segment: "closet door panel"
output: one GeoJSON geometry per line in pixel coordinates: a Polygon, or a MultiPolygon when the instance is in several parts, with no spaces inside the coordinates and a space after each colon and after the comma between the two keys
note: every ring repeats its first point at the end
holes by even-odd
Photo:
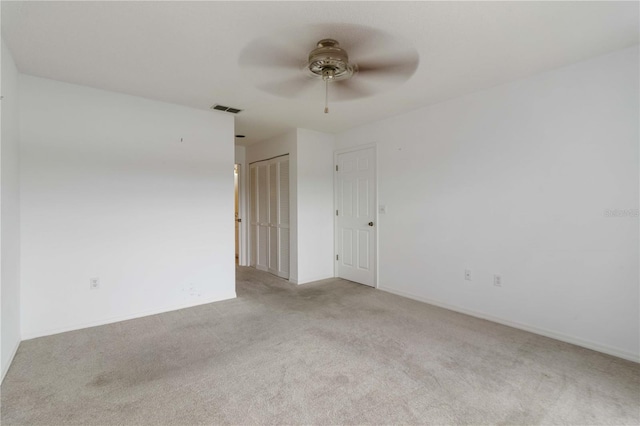
{"type": "Polygon", "coordinates": [[[289,222],[290,216],[289,187],[290,181],[288,156],[285,156],[252,164],[250,170],[250,245],[251,265],[261,270],[265,270],[283,278],[289,278],[290,264],[290,237],[289,222]]]}
{"type": "Polygon", "coordinates": [[[289,160],[280,162],[279,167],[279,177],[278,187],[280,192],[279,197],[279,209],[278,224],[289,226],[289,211],[290,207],[289,196],[289,186],[290,182],[289,169],[289,160]]]}
{"type": "Polygon", "coordinates": [[[278,228],[270,226],[269,228],[269,272],[277,275],[278,273],[278,228]]]}
{"type": "Polygon", "coordinates": [[[257,239],[257,269],[268,271],[268,239],[269,238],[267,226],[258,226],[257,239]]]}
{"type": "Polygon", "coordinates": [[[269,200],[268,195],[267,164],[258,164],[257,169],[257,180],[258,202],[257,208],[258,212],[258,228],[256,245],[257,249],[257,263],[256,267],[261,270],[268,270],[268,258],[269,254],[268,241],[268,204],[269,200]]]}
{"type": "Polygon", "coordinates": [[[284,278],[288,278],[290,271],[290,262],[289,239],[289,228],[281,228],[279,231],[279,256],[278,275],[284,278]]]}
{"type": "Polygon", "coordinates": [[[278,185],[278,215],[279,241],[277,250],[279,262],[277,275],[288,278],[290,273],[290,242],[289,237],[290,233],[289,228],[289,211],[290,207],[289,190],[290,179],[289,170],[289,161],[287,157],[279,162],[278,185]]]}
{"type": "Polygon", "coordinates": [[[250,256],[249,263],[251,267],[256,267],[257,263],[257,236],[258,226],[257,228],[258,220],[258,206],[257,165],[250,165],[250,195],[249,206],[250,210],[249,215],[249,223],[250,227],[249,240],[250,256]]]}

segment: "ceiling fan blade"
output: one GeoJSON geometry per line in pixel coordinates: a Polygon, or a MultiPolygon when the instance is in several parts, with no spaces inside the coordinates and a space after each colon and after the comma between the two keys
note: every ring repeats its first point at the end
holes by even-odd
{"type": "Polygon", "coordinates": [[[298,77],[276,82],[263,84],[259,86],[259,88],[277,96],[291,98],[296,97],[319,83],[319,81],[303,76],[298,76],[298,77]]]}
{"type": "Polygon", "coordinates": [[[347,80],[340,80],[330,84],[329,91],[329,99],[344,100],[363,98],[371,96],[375,94],[375,90],[371,89],[361,82],[360,82],[355,79],[351,79],[347,80]],[[333,91],[331,86],[336,87],[333,91]]]}
{"type": "Polygon", "coordinates": [[[367,76],[378,76],[391,77],[406,78],[412,75],[417,69],[419,61],[417,55],[404,55],[406,56],[387,59],[372,60],[362,61],[358,63],[358,75],[367,76]]]}
{"type": "Polygon", "coordinates": [[[263,40],[259,40],[248,45],[241,53],[238,62],[241,67],[260,68],[288,68],[297,71],[304,67],[305,51],[297,52],[280,44],[263,40]]]}
{"type": "Polygon", "coordinates": [[[401,45],[391,35],[387,34],[382,31],[371,28],[355,26],[349,26],[349,30],[342,45],[349,53],[350,58],[356,61],[363,59],[374,58],[384,52],[395,52],[401,45]]]}

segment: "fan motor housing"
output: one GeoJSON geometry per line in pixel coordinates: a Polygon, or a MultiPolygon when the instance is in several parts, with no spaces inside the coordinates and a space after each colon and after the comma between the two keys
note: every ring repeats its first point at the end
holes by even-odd
{"type": "Polygon", "coordinates": [[[357,70],[356,64],[349,64],[348,54],[345,50],[341,48],[336,40],[330,39],[322,39],[317,44],[317,48],[310,52],[309,56],[307,69],[312,76],[321,78],[326,81],[340,80],[350,78],[357,70]]]}

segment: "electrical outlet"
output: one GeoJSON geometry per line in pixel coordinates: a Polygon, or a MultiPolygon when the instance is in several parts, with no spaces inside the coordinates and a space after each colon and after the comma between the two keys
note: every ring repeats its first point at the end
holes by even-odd
{"type": "Polygon", "coordinates": [[[464,276],[465,280],[470,281],[472,280],[471,275],[471,270],[469,269],[465,269],[465,274],[464,276]]]}
{"type": "Polygon", "coordinates": [[[498,287],[502,287],[502,278],[500,274],[494,274],[494,280],[493,282],[494,286],[498,287]]]}
{"type": "Polygon", "coordinates": [[[100,285],[100,283],[99,278],[95,277],[96,278],[90,278],[90,289],[94,290],[99,289],[100,285]]]}

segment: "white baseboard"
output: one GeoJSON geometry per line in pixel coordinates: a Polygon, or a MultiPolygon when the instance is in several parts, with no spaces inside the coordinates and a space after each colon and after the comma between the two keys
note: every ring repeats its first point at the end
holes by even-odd
{"type": "Polygon", "coordinates": [[[640,363],[640,355],[575,337],[552,331],[524,324],[501,318],[480,312],[463,308],[412,294],[406,292],[383,286],[379,286],[378,289],[387,292],[443,308],[468,315],[526,331],[596,351],[638,363],[640,363]]]}
{"type": "Polygon", "coordinates": [[[3,366],[2,371],[2,375],[0,380],[0,384],[3,381],[11,365],[19,347],[21,340],[18,340],[15,345],[11,353],[9,360],[5,366],[3,366]]]}
{"type": "Polygon", "coordinates": [[[331,274],[332,275],[326,275],[318,276],[311,278],[306,278],[303,280],[297,281],[296,284],[302,285],[312,283],[323,280],[334,278],[335,277],[331,274]]]}
{"type": "Polygon", "coordinates": [[[63,327],[32,332],[24,333],[23,340],[27,340],[61,333],[71,331],[114,323],[168,312],[202,305],[225,300],[233,299],[237,297],[237,296],[234,290],[233,293],[221,297],[210,299],[196,303],[182,304],[133,314],[129,315],[114,317],[106,319],[84,323],[63,327]]]}

